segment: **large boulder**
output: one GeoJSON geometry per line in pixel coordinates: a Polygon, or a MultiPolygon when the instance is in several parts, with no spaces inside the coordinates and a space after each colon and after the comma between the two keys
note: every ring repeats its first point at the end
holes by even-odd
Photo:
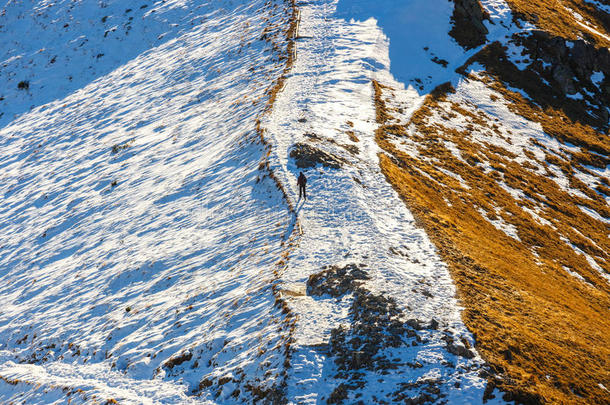
{"type": "Polygon", "coordinates": [[[479,0],[454,0],[455,4],[452,17],[453,27],[449,34],[457,41],[459,45],[466,49],[474,48],[485,43],[488,30],[483,23],[483,20],[490,18],[482,6],[479,0]]]}

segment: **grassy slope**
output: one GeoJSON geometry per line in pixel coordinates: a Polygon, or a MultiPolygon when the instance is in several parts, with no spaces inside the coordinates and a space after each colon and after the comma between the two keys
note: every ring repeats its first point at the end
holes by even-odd
{"type": "MultiPolygon", "coordinates": [[[[428,231],[443,257],[449,264],[465,307],[464,320],[477,339],[477,348],[498,376],[489,380],[510,394],[508,398],[529,402],[582,403],[582,396],[589,403],[606,403],[610,397],[597,383],[609,384],[608,371],[610,323],[607,318],[610,288],[607,283],[585,259],[561,241],[561,234],[597,257],[606,271],[610,270],[606,224],[584,214],[576,205],[585,203],[608,218],[608,208],[603,199],[582,184],[574,183],[592,198],[577,198],[565,192],[552,180],[525,165],[516,163],[508,150],[474,140],[483,132],[497,130],[497,123],[480,111],[473,111],[446,100],[446,94],[454,89],[447,86],[430,95],[408,125],[396,125],[386,101],[393,99],[391,90],[375,83],[379,144],[388,154],[380,154],[382,170],[428,231]],[[511,238],[488,221],[499,217],[516,228],[520,240],[511,238]],[[391,140],[409,138],[419,144],[417,156],[405,153],[391,140]],[[543,207],[541,214],[553,226],[541,225],[521,207],[543,207]],[[501,180],[531,197],[532,201],[517,200],[500,185],[501,180]],[[469,130],[461,131],[442,125],[444,120],[466,120],[469,130]],[[578,270],[593,287],[568,274],[562,266],[578,270]],[[448,142],[455,144],[465,160],[456,157],[445,147],[448,142]],[[462,184],[447,172],[458,174],[466,185],[462,184]],[[443,114],[443,120],[434,119],[434,112],[443,114]],[[485,166],[494,168],[486,172],[485,166]]],[[[563,115],[537,110],[517,94],[504,89],[501,83],[488,79],[488,85],[496,87],[520,114],[532,118],[539,116],[546,126],[565,124],[563,115]]],[[[571,130],[572,136],[587,138],[591,132],[571,130]]],[[[557,163],[568,172],[571,163],[568,159],[557,163]]]]}
{"type": "MultiPolygon", "coordinates": [[[[587,253],[606,274],[610,272],[608,224],[586,214],[577,206],[582,206],[602,217],[610,218],[610,211],[604,196],[609,196],[608,179],[601,174],[607,166],[610,149],[606,136],[584,122],[574,120],[572,100],[565,99],[565,107],[560,103],[544,103],[544,108],[507,89],[517,87],[535,95],[535,100],[546,100],[547,85],[532,73],[518,71],[506,57],[501,46],[486,47],[470,61],[482,64],[488,73],[482,76],[469,76],[467,80],[481,82],[492,91],[492,103],[504,103],[514,113],[541,127],[544,132],[563,145],[559,152],[547,150],[534,139],[529,140],[533,149],[545,155],[542,159],[527,149],[525,162],[510,151],[486,140],[489,133],[506,134],[506,143],[511,144],[512,130],[474,105],[465,105],[450,99],[455,89],[448,85],[438,87],[408,122],[401,122],[393,89],[374,82],[378,124],[377,141],[384,151],[380,156],[382,170],[428,232],[451,270],[465,308],[464,321],[476,337],[478,349],[496,375],[490,377],[490,386],[498,385],[507,394],[506,398],[528,403],[609,403],[610,393],[599,385],[610,386],[610,322],[607,316],[610,303],[610,285],[578,250],[587,253]],[[512,237],[491,223],[500,221],[515,230],[517,238],[512,237]],[[417,145],[417,153],[411,153],[400,146],[404,144],[417,145]],[[558,185],[557,172],[568,185],[570,192],[558,185]],[[582,182],[583,173],[596,179],[592,184],[582,182]],[[507,191],[507,186],[525,197],[519,198],[507,191]],[[530,212],[539,214],[536,220],[530,212]]],[[[515,16],[525,19],[553,35],[572,40],[584,38],[599,47],[607,46],[608,16],[583,0],[533,2],[517,0],[507,0],[515,16]],[[568,7],[579,12],[600,35],[583,27],[568,7]]]]}
{"type": "Polygon", "coordinates": [[[515,15],[523,17],[541,29],[557,36],[572,40],[584,38],[600,47],[609,47],[610,43],[605,32],[610,28],[608,15],[599,10],[589,2],[582,0],[541,0],[537,1],[521,0],[506,0],[515,15]],[[601,32],[601,35],[585,28],[579,23],[577,18],[571,10],[577,11],[589,25],[596,30],[601,32]]]}

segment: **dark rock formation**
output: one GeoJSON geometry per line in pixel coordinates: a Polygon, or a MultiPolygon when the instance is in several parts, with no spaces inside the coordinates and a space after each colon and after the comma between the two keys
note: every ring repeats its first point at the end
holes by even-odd
{"type": "Polygon", "coordinates": [[[592,44],[583,40],[569,41],[561,37],[553,36],[545,31],[535,30],[528,33],[519,34],[514,37],[515,43],[524,47],[526,54],[530,56],[533,61],[528,68],[552,84],[553,89],[557,89],[564,95],[572,95],[579,92],[590,105],[582,107],[594,113],[590,119],[578,119],[600,128],[607,128],[609,119],[608,112],[606,108],[610,103],[610,50],[606,48],[597,48],[592,44]],[[592,83],[591,76],[596,72],[603,72],[603,80],[599,83],[592,83]]]}
{"type": "Polygon", "coordinates": [[[359,267],[366,267],[363,265],[349,264],[343,267],[333,266],[326,266],[322,272],[310,276],[307,282],[307,294],[313,296],[319,296],[327,294],[333,297],[339,297],[345,295],[346,293],[355,289],[365,280],[369,279],[368,275],[359,267]]]}
{"type": "MultiPolygon", "coordinates": [[[[596,49],[591,45],[583,41],[567,41],[562,38],[554,37],[543,31],[532,31],[514,35],[512,41],[523,48],[522,56],[528,55],[531,62],[525,69],[521,70],[513,64],[507,53],[507,47],[497,42],[490,43],[468,60],[466,64],[456,70],[461,73],[467,75],[467,66],[474,62],[482,64],[488,73],[512,87],[523,90],[531,99],[544,110],[547,106],[562,111],[570,119],[595,128],[602,132],[607,131],[609,122],[609,115],[606,107],[610,104],[610,52],[606,49],[596,49]],[[604,75],[600,83],[593,83],[591,77],[592,72],[600,72],[604,75]],[[567,96],[578,92],[582,95],[582,99],[569,98],[567,96]]],[[[605,152],[596,150],[599,154],[605,152]]]]}
{"type": "Polygon", "coordinates": [[[323,151],[306,143],[296,143],[290,152],[290,157],[294,159],[297,167],[300,168],[306,168],[315,167],[318,163],[326,167],[337,169],[347,162],[345,159],[323,151]]]}
{"type": "Polygon", "coordinates": [[[488,31],[482,21],[489,18],[489,16],[482,6],[479,0],[454,0],[455,4],[454,11],[452,17],[453,27],[449,34],[457,41],[459,45],[466,49],[472,49],[485,43],[488,31]]]}

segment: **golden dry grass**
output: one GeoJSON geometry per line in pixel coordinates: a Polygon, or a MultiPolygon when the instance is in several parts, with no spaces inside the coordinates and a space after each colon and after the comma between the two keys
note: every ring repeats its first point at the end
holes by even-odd
{"type": "MultiPolygon", "coordinates": [[[[535,162],[519,165],[508,151],[475,139],[477,132],[498,131],[498,124],[482,112],[443,102],[452,88],[446,85],[429,95],[424,105],[412,117],[409,127],[395,124],[385,97],[392,97],[392,90],[374,82],[378,122],[377,141],[385,153],[380,154],[381,168],[388,180],[399,193],[428,233],[449,266],[464,307],[463,320],[476,337],[477,349],[496,374],[490,381],[508,394],[508,398],[534,403],[605,404],[610,403],[610,394],[597,384],[610,387],[610,286],[589,263],[566,243],[566,239],[593,257],[606,272],[610,271],[608,225],[583,213],[576,205],[584,205],[606,217],[610,215],[604,199],[574,177],[574,167],[579,157],[553,156],[554,162],[535,162]],[[576,197],[565,192],[547,175],[533,170],[539,165],[558,164],[574,187],[582,190],[587,197],[576,197]],[[468,131],[456,131],[431,118],[435,110],[448,119],[459,117],[468,121],[468,131]],[[393,141],[408,138],[419,145],[418,156],[413,156],[400,150],[393,141]],[[488,221],[500,218],[515,227],[520,240],[512,238],[488,221]],[[501,182],[524,193],[529,199],[516,199],[501,186],[501,182]],[[540,224],[525,209],[536,210],[550,225],[540,224]],[[448,141],[457,146],[464,160],[458,159],[447,147],[448,141]],[[581,275],[587,282],[580,281],[565,270],[564,266],[581,275]],[[458,174],[466,185],[451,176],[447,172],[458,174]],[[493,170],[486,172],[483,166],[491,166],[493,170]]],[[[542,111],[526,102],[520,95],[507,90],[499,83],[489,79],[489,84],[523,116],[541,122],[545,130],[560,129],[579,144],[607,148],[607,144],[599,144],[591,129],[569,121],[558,111],[542,111]]]]}
{"type": "Polygon", "coordinates": [[[600,47],[606,47],[610,46],[610,41],[605,37],[588,30],[578,23],[578,19],[570,9],[576,11],[592,26],[606,36],[608,36],[608,28],[604,23],[608,20],[605,20],[602,14],[594,5],[584,0],[507,0],[507,2],[514,13],[521,16],[538,27],[554,35],[573,40],[584,38],[600,47]]]}

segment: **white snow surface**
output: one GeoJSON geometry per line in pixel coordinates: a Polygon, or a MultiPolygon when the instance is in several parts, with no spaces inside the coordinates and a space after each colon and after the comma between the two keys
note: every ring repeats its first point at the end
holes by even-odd
{"type": "Polygon", "coordinates": [[[389,59],[369,58],[362,60],[367,68],[377,70],[390,68],[393,75],[397,81],[425,93],[429,92],[438,84],[456,77],[455,69],[463,64],[476,50],[466,52],[447,34],[451,29],[451,16],[453,12],[453,3],[446,1],[408,0],[404,1],[394,1],[384,0],[373,2],[366,0],[342,0],[337,3],[336,17],[346,20],[345,24],[356,25],[357,21],[374,24],[380,28],[370,34],[375,35],[384,35],[389,45],[389,59]]]}
{"type": "MultiPolygon", "coordinates": [[[[278,189],[257,167],[265,149],[257,143],[255,120],[266,106],[265,92],[284,68],[269,44],[259,39],[266,26],[280,24],[285,3],[272,1],[270,9],[263,1],[205,3],[194,1],[167,2],[163,5],[182,27],[174,39],[156,45],[157,33],[135,28],[124,42],[109,50],[129,61],[104,66],[108,73],[55,101],[46,102],[61,92],[38,95],[31,85],[32,103],[40,105],[0,129],[0,365],[0,376],[16,386],[0,381],[0,403],[18,399],[31,403],[65,403],[70,392],[72,403],[114,400],[128,404],[252,401],[246,385],[264,389],[280,383],[285,357],[283,342],[288,338],[272,290],[283,237],[292,219],[278,189]],[[216,380],[227,377],[230,382],[191,396],[203,379],[216,380]],[[202,17],[192,26],[187,16],[196,11],[202,17]],[[241,395],[230,397],[240,387],[241,395]]],[[[50,87],[57,86],[55,74],[33,64],[24,74],[32,74],[50,87]]],[[[49,36],[56,44],[73,37],[63,33],[62,23],[49,23],[49,36]]],[[[69,52],[70,59],[58,59],[68,73],[82,56],[69,52]]],[[[82,14],[89,10],[96,21],[98,2],[81,2],[82,14]]],[[[91,36],[99,34],[81,14],[81,30],[91,36]]],[[[49,2],[19,2],[17,6],[51,7],[49,2]]],[[[54,3],[66,17],[73,2],[54,3]]],[[[102,11],[125,8],[125,2],[115,1],[102,11]]],[[[32,41],[45,39],[27,36],[32,41]]]]}
{"type": "Polygon", "coordinates": [[[231,7],[231,1],[219,1],[212,5],[203,1],[178,0],[129,2],[111,1],[28,0],[24,1],[8,1],[0,10],[0,34],[3,39],[0,43],[0,83],[0,126],[5,126],[17,116],[37,106],[61,99],[82,88],[95,79],[105,76],[149,49],[159,46],[181,35],[206,22],[208,29],[213,26],[215,17],[221,15],[224,7],[231,7]],[[19,82],[28,82],[29,89],[18,89],[19,82]]]}

